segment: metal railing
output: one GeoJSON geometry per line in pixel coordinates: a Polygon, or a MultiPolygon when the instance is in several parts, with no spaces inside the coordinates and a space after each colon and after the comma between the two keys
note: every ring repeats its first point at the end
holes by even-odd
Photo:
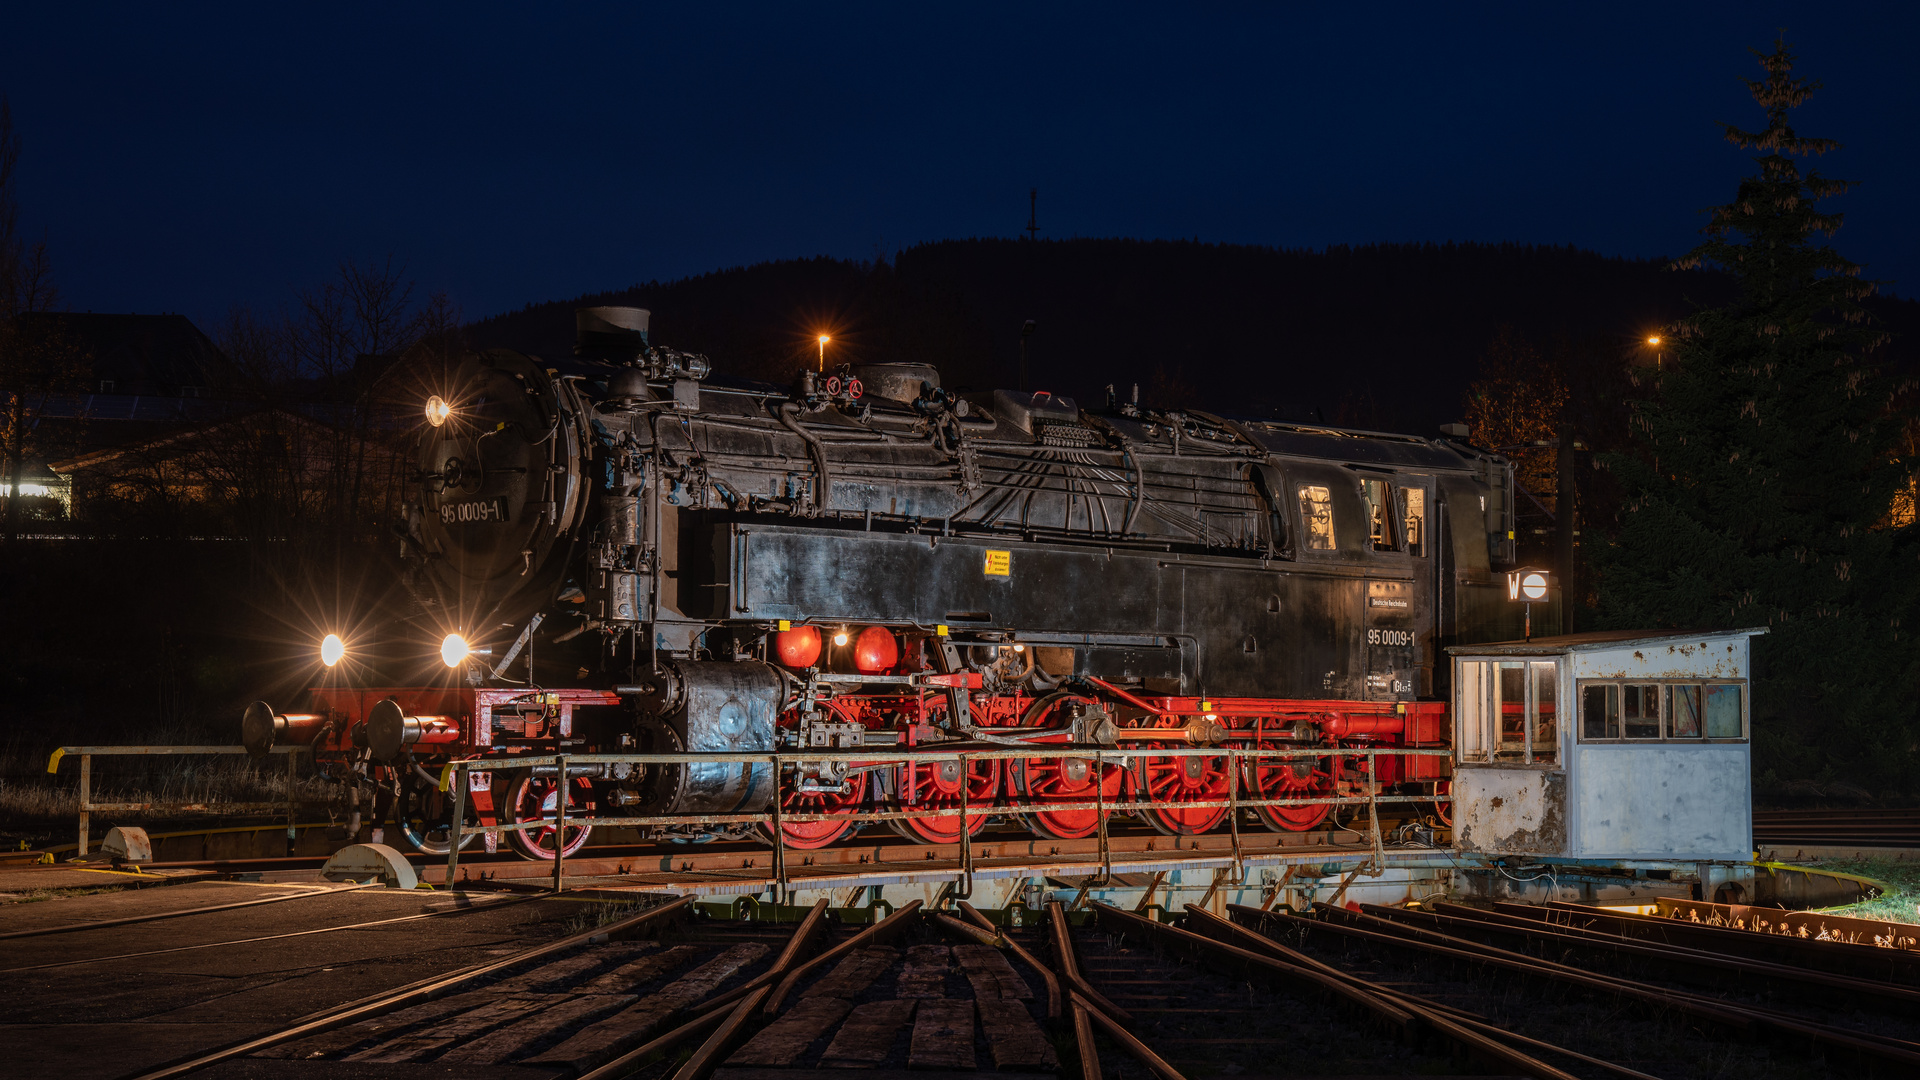
{"type": "Polygon", "coordinates": [[[970,896],[973,877],[972,841],[965,818],[990,814],[1096,810],[1100,883],[1111,878],[1112,864],[1108,833],[1108,813],[1175,807],[1183,809],[1225,808],[1231,834],[1232,879],[1241,881],[1244,870],[1238,811],[1263,807],[1367,805],[1373,865],[1384,865],[1384,844],[1378,813],[1379,804],[1451,802],[1451,794],[1381,795],[1370,783],[1367,795],[1300,798],[1242,798],[1239,791],[1242,768],[1247,761],[1363,756],[1369,759],[1369,774],[1378,774],[1372,764],[1379,756],[1453,756],[1451,748],[1311,748],[1284,750],[1229,747],[1167,747],[1127,749],[1037,743],[1031,748],[986,750],[922,750],[876,753],[874,749],[534,755],[452,761],[442,770],[441,788],[452,793],[446,883],[455,882],[463,835],[469,831],[505,832],[552,828],[554,832],[554,891],[563,889],[567,827],[671,825],[768,824],[772,839],[774,886],[781,891],[789,886],[783,828],[785,822],[854,821],[859,822],[960,817],[957,897],[970,896]],[[921,810],[854,809],[832,813],[786,813],[777,794],[770,812],[569,818],[567,797],[556,796],[554,816],[469,830],[463,826],[471,772],[514,771],[552,765],[559,791],[567,792],[571,767],[622,764],[764,763],[771,765],[777,793],[783,765],[839,760],[865,767],[889,768],[903,763],[958,762],[960,777],[957,805],[921,810]],[[1098,772],[1093,784],[1095,799],[1075,802],[995,802],[985,807],[968,806],[968,764],[977,761],[1073,758],[1130,768],[1135,759],[1193,757],[1226,758],[1227,798],[1170,802],[1162,800],[1108,801],[1098,772]]]}
{"type": "MultiPolygon", "coordinates": [[[[142,811],[168,813],[218,810],[239,813],[277,812],[283,808],[281,803],[95,803],[91,801],[92,759],[97,756],[215,755],[244,754],[249,752],[245,746],[185,746],[136,745],[132,746],[71,746],[57,748],[49,758],[47,773],[56,774],[63,758],[76,755],[80,759],[77,857],[88,854],[91,813],[98,811],[142,811]]],[[[309,752],[306,746],[289,745],[272,748],[271,753],[285,755],[287,759],[287,799],[284,806],[290,831],[296,828],[296,787],[295,754],[309,752]]]]}

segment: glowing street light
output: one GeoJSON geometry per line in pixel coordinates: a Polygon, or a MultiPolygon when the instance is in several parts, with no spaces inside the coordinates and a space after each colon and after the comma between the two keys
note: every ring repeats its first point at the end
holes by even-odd
{"type": "Polygon", "coordinates": [[[335,667],[345,654],[345,646],[343,640],[336,634],[329,633],[323,640],[320,647],[320,654],[323,664],[329,668],[335,667]]]}
{"type": "Polygon", "coordinates": [[[830,335],[824,334],[820,334],[817,339],[819,350],[819,370],[824,373],[824,347],[831,339],[830,335]]]}
{"type": "Polygon", "coordinates": [[[1654,336],[1650,336],[1645,340],[1648,345],[1658,346],[1661,342],[1661,338],[1656,335],[1654,336]]]}

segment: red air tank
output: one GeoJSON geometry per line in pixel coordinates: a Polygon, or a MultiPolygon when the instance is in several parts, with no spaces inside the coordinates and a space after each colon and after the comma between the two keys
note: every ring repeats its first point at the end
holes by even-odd
{"type": "Polygon", "coordinates": [[[877,674],[894,667],[898,662],[899,655],[897,642],[892,632],[881,626],[870,626],[860,632],[854,643],[854,655],[856,671],[865,674],[877,674]]]}
{"type": "Polygon", "coordinates": [[[803,668],[813,666],[819,658],[822,650],[822,640],[819,630],[812,626],[800,626],[775,633],[774,650],[778,663],[791,668],[803,668]]]}
{"type": "Polygon", "coordinates": [[[1319,724],[1327,735],[1337,738],[1376,736],[1402,733],[1405,728],[1405,719],[1402,715],[1371,713],[1335,713],[1320,719],[1319,724]]]}

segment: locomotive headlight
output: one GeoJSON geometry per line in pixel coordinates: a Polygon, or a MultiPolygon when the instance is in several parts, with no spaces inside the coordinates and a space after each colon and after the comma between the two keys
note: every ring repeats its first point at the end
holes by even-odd
{"type": "Polygon", "coordinates": [[[849,636],[846,629],[842,626],[834,635],[832,641],[835,646],[846,646],[849,640],[849,636]]]}
{"type": "Polygon", "coordinates": [[[471,649],[467,641],[460,634],[454,633],[446,636],[441,644],[440,653],[443,662],[450,668],[457,667],[467,659],[471,653],[471,649]]]}
{"type": "Polygon", "coordinates": [[[424,408],[425,417],[431,426],[437,428],[442,426],[451,415],[451,405],[437,394],[429,397],[424,408]]]}
{"type": "Polygon", "coordinates": [[[323,640],[320,647],[320,656],[324,665],[329,668],[334,667],[344,656],[346,650],[343,640],[336,634],[329,633],[323,640]]]}
{"type": "Polygon", "coordinates": [[[1548,584],[1546,576],[1539,572],[1530,572],[1521,579],[1521,592],[1529,600],[1537,601],[1543,599],[1548,593],[1548,584]]]}

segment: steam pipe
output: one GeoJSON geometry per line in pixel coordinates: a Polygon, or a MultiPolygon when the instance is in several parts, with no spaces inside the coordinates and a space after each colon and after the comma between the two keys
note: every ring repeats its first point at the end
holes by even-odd
{"type": "Polygon", "coordinates": [[[832,493],[832,481],[824,445],[818,437],[804,428],[796,419],[799,409],[797,405],[786,403],[777,411],[781,423],[800,437],[807,443],[814,456],[819,473],[817,484],[818,493],[814,516],[825,513],[830,506],[832,493]]]}

